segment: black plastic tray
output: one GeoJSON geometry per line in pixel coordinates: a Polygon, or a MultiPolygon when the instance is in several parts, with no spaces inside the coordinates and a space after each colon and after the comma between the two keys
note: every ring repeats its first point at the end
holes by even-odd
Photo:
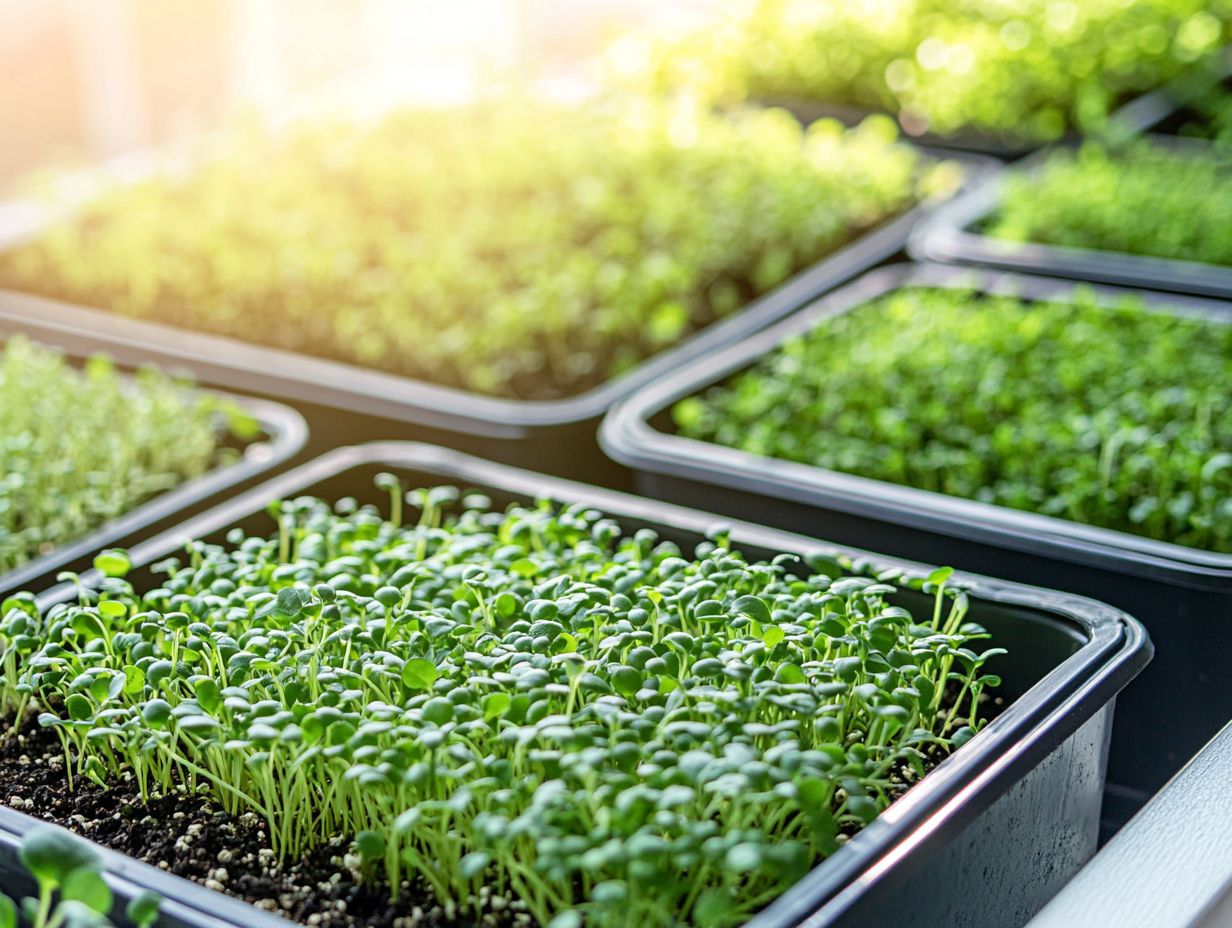
{"type": "MultiPolygon", "coordinates": [[[[903,286],[970,288],[1037,299],[1064,298],[1076,285],[1062,281],[931,265],[899,265],[872,272],[770,330],[683,368],[615,408],[604,424],[600,438],[607,452],[633,468],[638,492],[851,544],[1078,593],[1110,602],[1144,619],[1159,649],[1152,667],[1124,693],[1110,761],[1107,823],[1111,829],[1122,823],[1232,716],[1232,689],[1227,685],[1228,653],[1232,646],[1232,555],[1211,553],[1087,525],[767,457],[669,434],[671,405],[743,369],[788,338],[903,286]]],[[[1134,293],[1156,310],[1232,322],[1232,304],[1105,288],[1090,288],[1106,302],[1134,293]]]]}
{"type": "MultiPolygon", "coordinates": [[[[846,126],[855,126],[871,115],[883,115],[895,121],[905,136],[926,147],[970,153],[1011,162],[1016,161],[1039,149],[1044,143],[1018,138],[1009,133],[983,132],[968,128],[945,134],[930,131],[914,132],[901,122],[901,117],[887,110],[794,97],[771,97],[760,99],[761,105],[783,107],[805,125],[820,119],[834,119],[846,126]]],[[[1181,104],[1186,92],[1182,88],[1206,88],[1215,78],[1204,79],[1200,76],[1187,76],[1187,83],[1176,82],[1134,98],[1110,114],[1105,135],[1111,138],[1123,139],[1141,134],[1164,122],[1181,104]]],[[[1071,130],[1062,141],[1076,141],[1079,135],[1071,130]]]]}
{"type": "Polygon", "coordinates": [[[1068,928],[1072,926],[1111,925],[1123,928],[1224,928],[1232,923],[1232,803],[1228,802],[1228,776],[1232,766],[1232,725],[1227,726],[1135,817],[1031,923],[1029,928],[1068,928]]]}
{"type": "MultiPolygon", "coordinates": [[[[253,483],[255,479],[290,461],[306,445],[308,430],[304,418],[289,406],[258,399],[222,394],[239,405],[258,422],[264,437],[244,446],[241,457],[233,463],[217,468],[154,497],[74,541],[69,542],[6,573],[0,573],[0,595],[22,588],[45,586],[62,570],[82,570],[89,566],[91,556],[106,547],[123,546],[199,511],[221,494],[253,483]]],[[[86,352],[92,354],[100,348],[93,342],[86,352]]]]}
{"type": "MultiPolygon", "coordinates": [[[[883,815],[749,923],[748,928],[899,925],[902,911],[912,911],[912,925],[983,928],[1016,928],[1052,896],[1095,850],[1107,744],[1115,696],[1151,657],[1151,646],[1141,625],[1121,611],[1084,598],[978,577],[956,575],[956,582],[971,583],[971,620],[983,623],[1012,656],[998,660],[1008,707],[966,746],[945,761],[883,815]]],[[[177,551],[187,538],[218,538],[234,525],[273,530],[265,505],[273,499],[306,494],[381,503],[371,478],[380,471],[395,471],[419,485],[446,483],[487,491],[496,505],[543,496],[582,502],[617,517],[628,531],[647,525],[683,544],[694,544],[721,520],[709,514],[514,469],[431,446],[406,443],[379,443],[337,450],[270,481],[130,550],[130,556],[139,568],[177,551]]],[[[749,524],[725,522],[736,545],[757,558],[792,552],[867,557],[860,552],[749,524]]],[[[182,880],[172,889],[160,892],[194,910],[225,914],[213,892],[182,880]]],[[[44,606],[76,595],[67,584],[40,597],[44,606]]],[[[924,567],[870,555],[874,566],[924,567]]],[[[925,607],[930,597],[906,591],[903,603],[925,607]]],[[[147,870],[131,866],[124,875],[142,887],[147,870]]],[[[265,925],[254,914],[251,920],[225,915],[234,925],[265,925]]],[[[148,578],[140,568],[129,577],[140,584],[148,578]]],[[[0,817],[0,827],[18,828],[9,819],[0,817]]]]}
{"type": "MultiPolygon", "coordinates": [[[[1232,267],[1199,262],[1145,256],[1094,249],[1010,241],[983,234],[978,227],[998,210],[1006,181],[1011,174],[1033,174],[1041,170],[1053,148],[1043,150],[1004,173],[971,188],[937,210],[912,233],[908,248],[913,258],[1029,271],[1072,279],[1128,285],[1182,293],[1227,298],[1232,296],[1232,267]]],[[[1232,154],[1201,140],[1164,136],[1148,136],[1152,144],[1164,146],[1197,158],[1221,157],[1232,165],[1232,154]]]]}
{"type": "MultiPolygon", "coordinates": [[[[553,401],[522,401],[490,397],[362,367],[149,322],[9,290],[0,290],[0,336],[18,330],[51,344],[97,350],[100,346],[124,365],[149,363],[186,370],[202,383],[292,403],[309,417],[314,436],[329,436],[328,444],[314,446],[316,450],[377,438],[411,438],[445,444],[518,465],[614,485],[628,484],[627,473],[600,452],[594,434],[609,406],[700,354],[742,339],[791,313],[826,291],[902,252],[913,226],[939,204],[933,200],[891,218],[737,312],[647,360],[621,376],[575,396],[553,401]]],[[[34,236],[53,216],[30,215],[14,203],[0,209],[0,249],[9,249],[34,236]]],[[[995,169],[992,160],[932,151],[930,155],[964,163],[969,184],[995,169]]]]}

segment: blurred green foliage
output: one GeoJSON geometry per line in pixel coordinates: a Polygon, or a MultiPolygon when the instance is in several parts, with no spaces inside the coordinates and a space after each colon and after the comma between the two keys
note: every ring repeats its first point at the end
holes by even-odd
{"type": "Polygon", "coordinates": [[[1101,129],[1112,109],[1134,95],[1165,84],[1217,50],[1227,40],[1232,5],[1224,0],[881,0],[759,0],[748,15],[730,18],[724,25],[654,49],[647,70],[658,89],[688,87],[719,100],[788,99],[868,107],[896,114],[908,129],[949,135],[966,129],[1010,141],[1027,142],[1054,140],[1070,129],[1101,129]]]}
{"type": "Polygon", "coordinates": [[[747,112],[725,117],[653,104],[574,111],[537,104],[505,102],[465,109],[397,113],[368,128],[324,123],[300,127],[279,138],[252,139],[185,176],[172,174],[111,193],[35,243],[0,259],[0,282],[13,287],[145,318],[362,365],[488,394],[533,399],[559,398],[593,387],[738,308],[882,221],[958,180],[954,165],[937,166],[895,139],[889,120],[872,120],[853,132],[825,123],[805,133],[782,111],[747,112]]]}
{"type": "Polygon", "coordinates": [[[999,238],[1227,265],[1232,263],[1232,160],[1217,154],[1172,149],[1141,141],[1119,150],[1089,143],[1077,151],[1062,148],[1049,155],[1039,172],[1009,174],[1003,202],[988,224],[988,233],[999,238]]]}

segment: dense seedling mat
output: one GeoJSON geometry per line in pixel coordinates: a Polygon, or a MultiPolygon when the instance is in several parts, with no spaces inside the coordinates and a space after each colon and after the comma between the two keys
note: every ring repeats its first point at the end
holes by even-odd
{"type": "Polygon", "coordinates": [[[785,555],[750,562],[719,533],[688,551],[644,528],[630,534],[594,509],[545,501],[494,511],[490,499],[441,486],[404,493],[396,477],[380,475],[390,510],[303,497],[270,507],[279,529],[271,535],[234,528],[223,543],[193,542],[184,555],[160,564],[161,585],[133,588],[126,554],[107,551],[96,563],[108,576],[98,589],[41,613],[32,596],[13,596],[3,604],[3,702],[19,718],[30,713],[62,739],[74,783],[133,777],[144,795],[197,787],[228,811],[264,819],[275,854],[286,858],[341,836],[353,840],[359,868],[397,893],[413,878],[461,912],[496,917],[511,897],[534,923],[553,926],[736,925],[780,894],[982,726],[989,689],[1000,683],[984,666],[1002,650],[985,648],[986,631],[966,619],[967,597],[944,568],[926,576],[785,555]],[[934,606],[917,614],[895,604],[896,589],[929,593],[934,606]]]}
{"type": "Polygon", "coordinates": [[[104,357],[95,357],[78,370],[61,353],[17,336],[0,346],[0,576],[85,535],[153,497],[236,458],[235,442],[255,439],[259,427],[233,403],[150,369],[128,378],[104,357]]]}
{"type": "Polygon", "coordinates": [[[937,165],[895,139],[892,125],[876,120],[850,133],[830,123],[805,132],[783,112],[748,112],[724,116],[650,103],[572,110],[514,100],[457,110],[399,111],[371,126],[324,122],[297,126],[276,137],[246,137],[211,161],[110,191],[36,240],[0,258],[0,285],[90,306],[506,398],[557,400],[595,387],[739,308],[874,227],[957,183],[957,167],[937,165]]]}
{"type": "Polygon", "coordinates": [[[1089,144],[1076,151],[1060,148],[1047,156],[1036,172],[1007,175],[1003,200],[987,224],[986,234],[997,238],[1223,265],[1232,264],[1232,241],[1226,219],[1232,212],[1232,161],[1216,149],[1185,148],[1171,149],[1145,141],[1118,149],[1089,144]]]}
{"type": "Polygon", "coordinates": [[[821,322],[807,333],[790,339],[748,369],[675,405],[673,417],[680,434],[760,454],[1218,552],[1232,551],[1232,406],[1226,386],[1232,376],[1232,327],[1215,321],[1150,311],[1131,299],[1109,308],[1080,290],[1065,302],[1035,302],[946,288],[904,288],[821,322]]]}

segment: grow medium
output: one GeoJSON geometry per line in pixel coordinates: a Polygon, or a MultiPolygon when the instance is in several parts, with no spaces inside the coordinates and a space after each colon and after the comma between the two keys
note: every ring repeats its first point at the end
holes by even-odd
{"type": "MultiPolygon", "coordinates": [[[[1232,715],[1232,696],[1223,685],[1223,650],[1232,645],[1232,557],[1118,531],[758,455],[673,434],[671,411],[677,402],[746,369],[790,339],[903,287],[942,288],[1064,301],[1075,293],[1073,283],[925,265],[900,265],[876,271],[818,301],[807,310],[748,341],[701,360],[635,395],[610,414],[600,434],[605,450],[634,469],[636,487],[647,495],[764,521],[775,526],[913,558],[927,558],[1028,583],[1045,584],[1105,600],[1141,616],[1156,639],[1159,657],[1123,697],[1110,760],[1108,822],[1115,828],[1232,715]]],[[[1151,310],[1228,321],[1232,316],[1222,303],[1102,288],[1094,292],[1102,306],[1139,296],[1151,310]]]]}
{"type": "MultiPolygon", "coordinates": [[[[308,432],[303,418],[293,410],[281,404],[208,391],[203,392],[232,403],[254,420],[260,432],[253,440],[242,444],[236,435],[229,438],[240,454],[234,462],[224,463],[201,475],[184,481],[175,487],[153,495],[127,511],[76,538],[58,544],[50,550],[23,562],[6,572],[0,572],[0,594],[23,587],[46,583],[59,572],[89,566],[89,556],[103,547],[130,542],[200,510],[205,503],[227,491],[238,488],[290,460],[305,444],[308,432]]],[[[131,376],[111,371],[109,364],[104,371],[95,369],[91,376],[115,377],[120,385],[137,390],[157,386],[150,383],[140,387],[131,376]]],[[[61,488],[56,506],[65,507],[73,503],[69,493],[61,488]]],[[[99,346],[83,338],[79,344],[85,354],[93,355],[99,346]]],[[[71,429],[72,423],[62,423],[58,428],[71,429]]],[[[32,350],[42,353],[46,350],[32,345],[32,350]]]]}
{"type": "MultiPolygon", "coordinates": [[[[149,584],[148,566],[181,549],[185,538],[216,539],[237,529],[267,534],[273,527],[268,511],[270,502],[308,494],[323,499],[351,498],[388,506],[391,473],[410,486],[453,485],[481,490],[492,509],[547,498],[614,517],[626,533],[646,529],[686,550],[708,538],[730,538],[731,549],[753,560],[780,556],[779,563],[847,564],[858,574],[890,572],[900,580],[895,604],[909,610],[935,608],[937,582],[960,584],[970,617],[1013,656],[997,659],[998,692],[1006,704],[998,716],[891,806],[747,924],[751,926],[888,924],[908,906],[924,925],[1018,926],[1063,884],[1095,849],[1104,760],[1115,695],[1148,661],[1151,649],[1140,624],[1117,610],[1086,599],[978,577],[948,575],[744,523],[719,527],[711,515],[517,470],[429,446],[389,443],[340,449],[273,480],[131,550],[131,583],[149,584]]],[[[206,889],[182,881],[173,887],[163,880],[159,892],[187,908],[240,924],[261,924],[256,913],[248,920],[231,916],[206,889]]],[[[43,595],[42,605],[70,601],[79,594],[70,585],[43,595]]],[[[130,865],[123,875],[142,889],[149,870],[130,865]]],[[[415,687],[427,671],[411,662],[401,677],[415,687]]],[[[105,585],[109,582],[96,574],[85,581],[105,585]]],[[[0,825],[22,826],[7,815],[0,825]]],[[[434,698],[422,706],[435,713],[434,698]]]]}
{"type": "MultiPolygon", "coordinates": [[[[431,439],[539,469],[611,483],[628,478],[599,452],[593,436],[600,418],[614,401],[712,347],[735,341],[789,313],[826,290],[901,251],[912,226],[936,204],[932,201],[880,222],[870,219],[871,229],[833,251],[829,256],[698,332],[583,392],[557,399],[508,399],[338,360],[244,342],[232,336],[212,335],[13,291],[0,291],[0,332],[22,330],[51,343],[75,345],[87,338],[102,345],[121,362],[171,364],[187,369],[202,382],[241,392],[292,402],[308,415],[315,434],[330,436],[334,445],[377,437],[410,437],[431,439]]],[[[38,236],[39,223],[14,211],[12,225],[0,232],[7,253],[38,236]]],[[[965,173],[974,179],[989,166],[978,159],[965,159],[965,173]]]]}
{"type": "MultiPolygon", "coordinates": [[[[999,238],[986,232],[1005,199],[1007,185],[1017,182],[1031,185],[1048,170],[1050,159],[1060,157],[1070,161],[1069,154],[1078,149],[1066,147],[1045,149],[1005,173],[965,192],[913,231],[910,250],[915,258],[1029,271],[1072,279],[1129,285],[1181,293],[1227,298],[1232,295],[1232,266],[1188,260],[999,238]]],[[[1159,151],[1213,166],[1229,161],[1226,152],[1198,139],[1147,137],[1146,144],[1159,151]]],[[[1144,205],[1143,222],[1150,223],[1157,217],[1144,205]]],[[[1084,189],[1073,192],[1079,206],[1089,191],[1084,189]]],[[[1106,155],[1110,164],[1117,164],[1118,156],[1115,147],[1106,155]]],[[[1093,203],[1088,210],[1099,209],[1093,203]]]]}

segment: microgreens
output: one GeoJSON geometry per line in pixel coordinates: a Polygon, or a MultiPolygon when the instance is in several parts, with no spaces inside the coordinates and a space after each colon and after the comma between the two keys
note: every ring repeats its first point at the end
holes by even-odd
{"type": "Polygon", "coordinates": [[[1232,210],[1232,163],[1224,151],[1214,150],[1205,157],[1144,142],[1118,149],[1088,144],[1079,151],[1059,150],[1051,154],[1038,172],[1008,176],[1003,202],[988,224],[988,234],[1000,238],[1228,265],[1232,264],[1232,237],[1226,233],[1226,219],[1232,210]]]}
{"type": "Polygon", "coordinates": [[[959,290],[903,289],[823,323],[807,334],[790,340],[744,373],[674,406],[674,417],[681,434],[752,452],[1217,551],[1232,551],[1232,400],[1226,387],[1232,374],[1232,326],[1147,311],[1134,302],[1102,309],[1079,290],[1068,303],[1031,303],[959,290]]]}
{"type": "MultiPolygon", "coordinates": [[[[41,824],[31,829],[20,841],[19,856],[22,865],[37,884],[39,896],[23,898],[19,905],[7,896],[0,894],[0,928],[17,928],[19,922],[29,928],[110,928],[109,914],[113,904],[113,894],[102,876],[103,862],[97,851],[84,840],[57,826],[41,824]]],[[[133,897],[124,908],[126,919],[136,928],[151,928],[156,922],[161,900],[155,893],[143,892],[133,897]]]]}
{"type": "Polygon", "coordinates": [[[1229,8],[1203,0],[1151,0],[1147,3],[1098,0],[1060,4],[1050,0],[1024,0],[1011,4],[975,0],[957,4],[949,0],[894,0],[884,3],[852,3],[845,0],[759,0],[745,16],[729,17],[720,27],[651,48],[649,80],[658,88],[687,86],[718,99],[785,98],[870,107],[898,114],[905,125],[946,135],[968,128],[1017,140],[1051,140],[1072,129],[1100,129],[1113,108],[1130,96],[1163,85],[1218,50],[1228,37],[1229,8]]]}
{"type": "MultiPolygon", "coordinates": [[[[720,533],[689,551],[645,528],[629,534],[594,509],[542,501],[497,512],[483,496],[437,486],[404,495],[414,525],[349,500],[293,499],[270,508],[280,528],[271,538],[233,528],[224,544],[192,543],[186,556],[164,562],[162,585],[139,592],[121,576],[108,577],[96,592],[41,613],[30,595],[3,603],[3,701],[19,715],[31,710],[63,739],[72,775],[104,783],[129,770],[144,795],[180,785],[207,788],[223,808],[262,815],[277,854],[293,855],[338,835],[351,836],[365,871],[397,888],[414,873],[443,900],[474,908],[480,887],[518,896],[541,926],[730,926],[748,917],[885,808],[907,785],[982,726],[981,694],[999,682],[984,666],[1000,649],[977,650],[987,632],[967,620],[968,598],[944,570],[921,576],[788,555],[751,562],[720,533]],[[917,615],[894,601],[903,587],[931,594],[934,605],[917,615]]],[[[377,481],[400,505],[403,491],[393,477],[377,481]]],[[[126,565],[115,556],[104,565],[121,574],[126,565]]]]}
{"type": "Polygon", "coordinates": [[[737,309],[866,230],[958,180],[953,164],[940,168],[894,138],[885,120],[846,134],[834,123],[806,134],[784,113],[745,113],[722,118],[647,104],[611,111],[599,104],[583,112],[503,100],[460,110],[395,113],[373,128],[314,123],[274,139],[250,138],[237,150],[187,177],[163,177],[104,196],[81,215],[0,260],[3,284],[141,317],[380,369],[487,394],[536,399],[566,396],[599,384],[737,309]]]}
{"type": "Polygon", "coordinates": [[[229,436],[252,438],[255,425],[229,402],[195,391],[165,375],[146,369],[128,381],[103,357],[91,358],[80,372],[69,365],[60,353],[15,336],[0,349],[0,575],[74,540],[150,498],[227,461],[235,452],[223,446],[229,436]]]}

